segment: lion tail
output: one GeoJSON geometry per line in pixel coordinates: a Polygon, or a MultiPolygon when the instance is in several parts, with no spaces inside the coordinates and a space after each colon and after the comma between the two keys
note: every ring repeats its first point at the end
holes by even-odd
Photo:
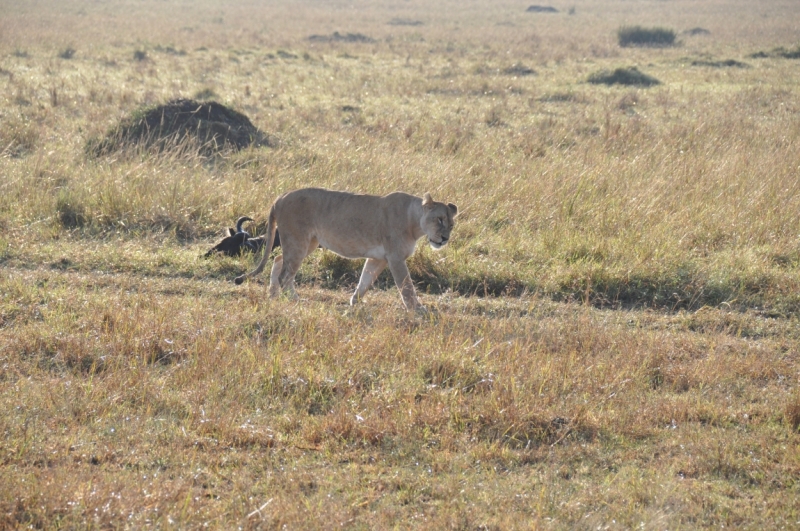
{"type": "Polygon", "coordinates": [[[269,237],[266,243],[268,243],[262,249],[262,256],[255,269],[250,272],[235,278],[234,282],[238,285],[242,283],[247,279],[255,276],[261,273],[264,269],[266,264],[269,259],[275,238],[277,227],[277,221],[275,204],[274,203],[270,210],[268,221],[268,229],[269,237]]]}

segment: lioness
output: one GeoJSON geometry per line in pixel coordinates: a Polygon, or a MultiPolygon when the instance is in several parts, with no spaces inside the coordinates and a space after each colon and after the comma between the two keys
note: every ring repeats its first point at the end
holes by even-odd
{"type": "MultiPolygon", "coordinates": [[[[424,235],[433,249],[438,250],[448,243],[458,210],[455,204],[435,202],[428,192],[421,198],[402,192],[395,192],[382,197],[314,188],[308,188],[290,192],[279,197],[271,207],[268,223],[269,235],[266,250],[271,249],[276,227],[280,229],[283,254],[276,257],[270,276],[270,297],[278,296],[282,288],[295,298],[294,279],[303,259],[319,246],[350,259],[367,258],[357,287],[350,300],[351,306],[359,301],[373,282],[388,264],[407,310],[424,310],[417,298],[405,260],[413,254],[417,240],[424,235]]],[[[262,272],[269,257],[267,250],[253,272],[235,278],[236,285],[262,272]]]]}

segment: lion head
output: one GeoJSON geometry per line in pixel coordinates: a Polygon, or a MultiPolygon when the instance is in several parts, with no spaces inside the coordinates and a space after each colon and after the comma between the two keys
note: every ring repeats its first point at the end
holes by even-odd
{"type": "Polygon", "coordinates": [[[423,214],[420,223],[422,229],[426,234],[429,244],[434,250],[438,250],[445,246],[449,240],[451,232],[454,226],[454,219],[458,212],[458,208],[455,204],[438,202],[434,201],[429,193],[425,193],[422,200],[423,214]]]}

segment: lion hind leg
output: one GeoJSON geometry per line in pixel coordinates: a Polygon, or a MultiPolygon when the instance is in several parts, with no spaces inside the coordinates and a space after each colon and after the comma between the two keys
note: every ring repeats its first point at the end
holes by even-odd
{"type": "MultiPolygon", "coordinates": [[[[303,258],[298,259],[294,257],[289,256],[286,251],[282,256],[282,266],[277,274],[276,273],[273,268],[273,272],[277,278],[279,289],[288,295],[291,299],[297,299],[298,297],[295,288],[295,277],[303,258]]],[[[271,294],[273,289],[271,285],[271,294]]]]}
{"type": "Polygon", "coordinates": [[[350,304],[353,305],[360,301],[369,287],[370,287],[387,265],[389,263],[385,260],[369,258],[366,261],[357,287],[350,300],[350,304]]]}
{"type": "Polygon", "coordinates": [[[283,255],[278,255],[275,259],[270,275],[270,282],[269,291],[270,297],[274,298],[280,295],[280,274],[282,270],[283,262],[283,255]]]}
{"type": "Polygon", "coordinates": [[[312,238],[311,241],[305,244],[305,248],[295,245],[289,248],[284,245],[284,252],[282,256],[282,266],[278,273],[273,266],[271,274],[271,285],[273,278],[276,278],[279,286],[289,297],[295,300],[299,298],[295,289],[295,277],[305,257],[312,252],[318,247],[318,242],[316,238],[312,238]]]}

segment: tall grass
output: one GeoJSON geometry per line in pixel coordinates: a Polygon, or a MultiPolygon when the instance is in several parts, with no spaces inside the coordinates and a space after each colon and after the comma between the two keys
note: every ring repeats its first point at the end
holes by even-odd
{"type": "Polygon", "coordinates": [[[683,0],[632,14],[630,2],[577,3],[574,16],[550,16],[546,27],[512,3],[360,6],[235,3],[225,8],[197,1],[189,13],[177,4],[120,3],[112,18],[104,5],[12,6],[0,22],[0,348],[0,485],[0,527],[73,527],[414,528],[754,527],[795,525],[800,285],[800,196],[798,185],[797,69],[786,58],[759,58],[750,69],[687,68],[694,58],[736,57],[794,42],[774,42],[796,25],[797,14],[776,4],[775,15],[754,17],[751,3],[705,2],[687,22],[713,28],[714,39],[688,40],[681,49],[618,48],[608,37],[630,18],[686,28],[683,0]],[[387,274],[355,309],[347,304],[361,265],[320,250],[309,257],[298,276],[300,301],[268,300],[264,284],[233,285],[232,278],[253,266],[247,258],[198,258],[236,217],[250,215],[262,231],[270,202],[287,190],[309,185],[380,194],[398,189],[455,202],[460,212],[450,246],[440,253],[421,246],[408,264],[430,316],[407,315],[387,274]],[[87,158],[83,147],[141,109],[204,91],[243,114],[274,140],[270,145],[207,158],[188,146],[154,153],[145,148],[87,158]],[[663,82],[647,89],[587,84],[590,73],[636,63],[663,82]],[[376,42],[311,42],[307,36],[362,33],[376,42]],[[68,44],[78,50],[68,62],[56,56],[68,44]],[[511,75],[511,65],[524,65],[537,75],[511,75]]]}

